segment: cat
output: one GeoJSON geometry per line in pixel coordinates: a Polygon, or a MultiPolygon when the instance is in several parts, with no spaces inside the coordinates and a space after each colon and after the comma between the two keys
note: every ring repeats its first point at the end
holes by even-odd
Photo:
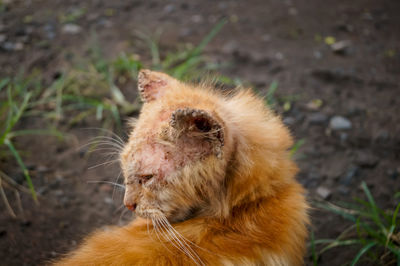
{"type": "Polygon", "coordinates": [[[204,84],[185,84],[163,73],[142,69],[138,76],[138,89],[144,103],[139,117],[120,156],[125,182],[124,205],[138,217],[126,226],[97,231],[87,238],[78,249],[54,264],[59,265],[302,265],[307,235],[308,216],[304,190],[294,177],[298,170],[288,151],[293,142],[289,132],[278,117],[249,89],[238,89],[232,93],[222,93],[204,84]]]}

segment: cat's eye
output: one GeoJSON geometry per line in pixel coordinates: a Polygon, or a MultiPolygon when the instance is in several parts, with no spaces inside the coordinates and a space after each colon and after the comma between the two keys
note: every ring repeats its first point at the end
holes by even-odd
{"type": "Polygon", "coordinates": [[[138,180],[139,184],[141,184],[141,185],[146,183],[148,181],[154,177],[154,175],[152,174],[146,174],[142,175],[135,175],[135,176],[138,180]]]}

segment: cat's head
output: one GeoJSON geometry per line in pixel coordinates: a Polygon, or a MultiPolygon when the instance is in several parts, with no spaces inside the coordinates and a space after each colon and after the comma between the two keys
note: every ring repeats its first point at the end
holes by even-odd
{"type": "Polygon", "coordinates": [[[232,148],[230,133],[221,117],[220,97],[210,90],[196,88],[191,85],[182,83],[165,74],[147,70],[143,70],[139,72],[138,83],[138,88],[144,103],[139,118],[136,122],[121,156],[121,162],[126,184],[124,203],[128,208],[135,211],[138,216],[150,218],[161,214],[172,221],[178,221],[203,212],[214,212],[213,208],[223,203],[215,202],[211,203],[219,198],[223,199],[226,192],[222,189],[227,165],[232,148]]]}

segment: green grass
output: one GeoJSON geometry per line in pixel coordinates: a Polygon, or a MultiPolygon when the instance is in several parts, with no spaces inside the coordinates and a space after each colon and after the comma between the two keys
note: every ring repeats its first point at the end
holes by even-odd
{"type": "Polygon", "coordinates": [[[362,259],[369,260],[378,265],[400,265],[400,221],[398,217],[400,206],[400,201],[392,211],[385,211],[377,205],[372,195],[365,182],[362,182],[361,186],[364,192],[366,200],[356,199],[355,203],[347,204],[341,204],[344,206],[339,206],[328,203],[314,203],[318,207],[340,215],[352,223],[352,225],[335,239],[322,239],[314,240],[312,237],[311,246],[312,252],[315,264],[317,261],[317,257],[333,248],[339,247],[350,246],[358,247],[358,251],[354,256],[352,260],[347,263],[350,265],[362,265],[362,259]],[[318,252],[314,250],[316,245],[322,246],[318,252]]]}

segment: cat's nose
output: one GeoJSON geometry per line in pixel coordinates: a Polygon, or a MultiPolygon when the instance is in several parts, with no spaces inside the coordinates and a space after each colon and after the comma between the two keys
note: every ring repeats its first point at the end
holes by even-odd
{"type": "Polygon", "coordinates": [[[125,205],[129,210],[134,211],[136,210],[137,204],[135,203],[125,203],[125,205]]]}

